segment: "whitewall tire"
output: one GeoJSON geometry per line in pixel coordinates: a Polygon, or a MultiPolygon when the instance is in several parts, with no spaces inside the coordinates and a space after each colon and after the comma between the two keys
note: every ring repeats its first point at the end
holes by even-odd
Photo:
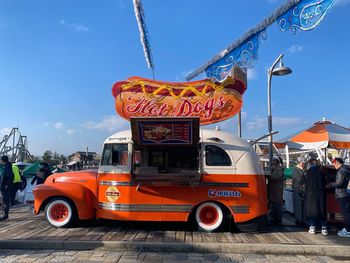
{"type": "Polygon", "coordinates": [[[45,215],[48,222],[52,225],[56,227],[67,227],[72,224],[74,220],[74,216],[75,212],[74,207],[71,202],[65,199],[61,198],[53,198],[47,205],[45,211],[45,215]]]}
{"type": "Polygon", "coordinates": [[[203,203],[197,208],[195,216],[196,222],[199,229],[200,230],[207,232],[213,232],[219,229],[223,224],[224,219],[224,215],[222,210],[220,206],[218,204],[211,202],[206,202],[204,203],[203,203]]]}

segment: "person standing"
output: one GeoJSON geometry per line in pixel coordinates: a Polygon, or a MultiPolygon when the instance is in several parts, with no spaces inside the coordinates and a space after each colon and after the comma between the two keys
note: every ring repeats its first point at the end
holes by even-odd
{"type": "Polygon", "coordinates": [[[302,177],[301,184],[306,186],[305,191],[304,207],[305,217],[307,219],[309,226],[309,233],[314,234],[316,233],[316,227],[319,223],[321,226],[321,233],[324,235],[328,235],[328,231],[326,219],[327,219],[326,206],[325,180],[325,176],[321,171],[316,159],[310,159],[308,164],[308,168],[304,176],[302,177]]]}
{"type": "Polygon", "coordinates": [[[343,213],[345,226],[342,230],[338,231],[337,235],[343,237],[350,237],[350,194],[346,190],[350,177],[350,172],[348,168],[344,164],[344,160],[340,158],[336,158],[333,160],[333,164],[337,171],[335,182],[327,184],[326,188],[335,188],[335,198],[337,199],[343,213]]]}
{"type": "Polygon", "coordinates": [[[35,176],[33,178],[31,182],[32,186],[36,181],[36,185],[43,184],[47,178],[47,177],[51,175],[52,173],[50,169],[48,164],[46,162],[42,162],[41,165],[41,166],[38,171],[37,171],[35,176]]]}
{"type": "Polygon", "coordinates": [[[43,171],[45,174],[45,181],[51,174],[52,176],[52,173],[50,169],[49,164],[45,162],[42,162],[42,165],[43,171]]]}
{"type": "Polygon", "coordinates": [[[304,216],[304,203],[302,199],[303,199],[299,192],[301,188],[301,183],[303,179],[304,173],[304,169],[305,165],[304,160],[305,159],[300,156],[297,160],[297,164],[294,168],[292,172],[292,178],[293,200],[293,207],[295,219],[295,224],[298,226],[303,226],[305,221],[304,216]]]}
{"type": "Polygon", "coordinates": [[[4,209],[4,213],[3,217],[0,218],[0,221],[7,220],[8,218],[11,197],[10,197],[13,184],[14,176],[11,163],[9,161],[8,156],[2,156],[0,162],[0,164],[4,166],[4,169],[1,178],[1,188],[0,186],[2,196],[3,196],[4,209]]]}
{"type": "Polygon", "coordinates": [[[18,166],[16,165],[12,165],[12,169],[14,176],[13,185],[11,191],[11,206],[14,206],[16,203],[16,199],[15,201],[17,191],[20,190],[22,183],[20,171],[18,166]]]}
{"type": "Polygon", "coordinates": [[[272,160],[271,175],[267,176],[268,182],[268,194],[270,206],[270,212],[272,219],[272,224],[281,224],[282,222],[282,216],[283,194],[283,182],[284,184],[283,168],[280,162],[279,158],[275,157],[272,160]]]}

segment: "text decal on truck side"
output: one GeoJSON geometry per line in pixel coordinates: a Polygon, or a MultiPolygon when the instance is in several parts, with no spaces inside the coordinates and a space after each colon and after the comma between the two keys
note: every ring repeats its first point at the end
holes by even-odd
{"type": "Polygon", "coordinates": [[[241,197],[241,192],[239,191],[225,190],[221,190],[212,189],[208,190],[208,195],[210,198],[219,197],[241,197]]]}

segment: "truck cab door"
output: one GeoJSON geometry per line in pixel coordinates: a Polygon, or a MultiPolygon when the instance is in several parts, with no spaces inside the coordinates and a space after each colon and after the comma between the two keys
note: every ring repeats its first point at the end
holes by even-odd
{"type": "Polygon", "coordinates": [[[109,143],[104,145],[101,163],[98,172],[98,182],[97,186],[98,198],[98,202],[97,217],[114,220],[129,220],[130,218],[129,212],[130,196],[130,182],[131,174],[130,176],[131,158],[131,144],[123,143],[109,143]]]}
{"type": "Polygon", "coordinates": [[[130,188],[130,214],[131,220],[159,221],[161,220],[161,195],[159,190],[161,186],[157,185],[155,182],[146,180],[135,180],[130,188]]]}

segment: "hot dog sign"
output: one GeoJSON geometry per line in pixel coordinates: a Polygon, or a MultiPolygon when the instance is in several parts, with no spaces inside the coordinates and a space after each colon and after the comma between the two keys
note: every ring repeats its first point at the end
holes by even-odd
{"type": "Polygon", "coordinates": [[[113,85],[112,92],[115,99],[115,105],[117,113],[122,117],[128,121],[131,117],[143,117],[147,116],[158,117],[200,117],[200,123],[203,125],[214,123],[228,119],[232,117],[238,113],[242,106],[242,96],[246,89],[245,85],[240,79],[228,77],[225,81],[221,83],[212,81],[208,79],[190,82],[164,82],[147,79],[139,77],[132,77],[124,81],[117,82],[113,85]]]}

